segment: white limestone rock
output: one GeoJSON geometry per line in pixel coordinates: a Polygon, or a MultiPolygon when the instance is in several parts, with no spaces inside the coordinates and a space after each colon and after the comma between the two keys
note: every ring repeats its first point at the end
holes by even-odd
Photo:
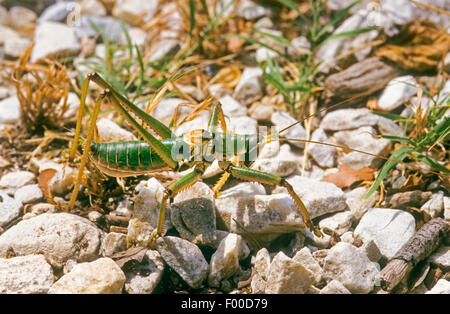
{"type": "Polygon", "coordinates": [[[111,258],[100,258],[92,262],[82,263],[75,265],[71,271],[63,276],[56,282],[52,286],[48,292],[50,294],[117,294],[121,293],[126,279],[125,275],[118,265],[111,258]]]}
{"type": "Polygon", "coordinates": [[[0,294],[43,294],[47,293],[54,281],[54,276],[52,268],[47,262],[43,255],[27,255],[7,259],[3,258],[0,258],[0,294]]]}
{"type": "Polygon", "coordinates": [[[379,208],[372,208],[364,215],[356,228],[354,232],[355,236],[359,237],[363,242],[367,242],[373,240],[380,250],[383,255],[388,259],[392,258],[395,254],[413,235],[415,231],[415,220],[413,216],[407,212],[395,209],[379,208]]]}

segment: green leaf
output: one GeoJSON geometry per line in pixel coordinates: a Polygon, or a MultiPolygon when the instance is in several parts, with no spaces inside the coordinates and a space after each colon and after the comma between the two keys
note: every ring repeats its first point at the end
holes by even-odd
{"type": "Polygon", "coordinates": [[[259,34],[263,36],[269,37],[277,41],[286,46],[291,47],[292,47],[292,45],[290,41],[280,36],[275,35],[270,33],[265,32],[254,29],[252,32],[255,33],[259,34]]]}
{"type": "Polygon", "coordinates": [[[430,157],[417,152],[412,152],[411,155],[412,155],[431,167],[436,170],[445,173],[450,174],[450,170],[437,162],[436,160],[430,157]]]}
{"type": "Polygon", "coordinates": [[[335,25],[345,17],[348,13],[352,7],[361,2],[361,0],[357,0],[355,1],[345,8],[341,10],[334,16],[332,20],[321,29],[314,39],[314,40],[318,39],[327,32],[327,30],[331,27],[335,25]]]}
{"type": "Polygon", "coordinates": [[[196,12],[195,4],[195,0],[189,0],[190,12],[190,29],[189,33],[191,38],[192,38],[192,34],[195,26],[196,21],[195,18],[195,10],[196,12]]]}
{"type": "Polygon", "coordinates": [[[394,121],[399,120],[405,120],[406,118],[400,115],[393,114],[388,112],[374,111],[374,110],[371,112],[377,115],[381,116],[394,121]]]}
{"type": "Polygon", "coordinates": [[[415,143],[411,140],[409,138],[397,136],[387,135],[381,135],[381,137],[388,139],[392,141],[398,142],[412,144],[410,145],[415,145],[415,143]]]}
{"type": "Polygon", "coordinates": [[[120,20],[120,25],[124,34],[125,34],[126,39],[128,47],[130,58],[132,58],[133,54],[133,46],[131,38],[125,24],[123,20],[120,20]]]}
{"type": "Polygon", "coordinates": [[[137,88],[136,97],[140,96],[142,92],[142,88],[144,81],[144,75],[145,71],[144,64],[140,50],[137,44],[135,46],[139,63],[140,70],[139,74],[140,80],[140,82],[137,88]]]}
{"type": "Polygon", "coordinates": [[[342,37],[348,37],[357,36],[357,35],[371,31],[375,29],[374,27],[366,27],[368,28],[363,28],[345,32],[343,32],[331,35],[328,37],[318,45],[318,47],[322,46],[322,45],[331,40],[342,37]]]}
{"type": "Polygon", "coordinates": [[[397,164],[399,162],[403,161],[404,159],[407,155],[412,149],[411,147],[407,146],[402,146],[394,152],[391,156],[389,160],[384,164],[377,177],[376,180],[369,191],[368,192],[365,197],[365,199],[368,199],[378,188],[381,183],[386,177],[391,169],[393,169],[397,164]]]}

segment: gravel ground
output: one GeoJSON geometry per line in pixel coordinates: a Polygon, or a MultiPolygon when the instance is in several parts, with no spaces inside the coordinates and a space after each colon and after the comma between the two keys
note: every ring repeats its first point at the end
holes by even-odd
{"type": "MultiPolygon", "coordinates": [[[[326,29],[321,37],[373,27],[351,35],[313,41],[302,26],[299,10],[312,20],[309,1],[298,1],[295,10],[281,5],[264,6],[258,1],[218,1],[218,8],[209,7],[212,15],[222,11],[223,22],[210,33],[239,35],[202,40],[208,21],[205,14],[190,25],[188,1],[183,11],[176,1],[86,0],[78,1],[0,1],[0,293],[52,294],[56,293],[127,294],[167,293],[300,294],[450,293],[450,246],[447,227],[419,263],[414,263],[405,276],[392,290],[383,288],[383,270],[429,221],[443,221],[445,227],[450,220],[449,142],[447,136],[426,153],[444,169],[440,172],[420,159],[407,158],[392,169],[377,190],[366,198],[383,164],[401,144],[392,141],[393,137],[416,139],[432,132],[424,122],[437,102],[444,109],[450,95],[450,15],[405,0],[373,2],[359,0],[338,23],[326,29]],[[68,161],[68,150],[73,138],[82,82],[87,72],[96,71],[143,108],[176,66],[196,70],[168,86],[169,91],[151,112],[154,117],[168,125],[177,107],[179,124],[172,129],[176,135],[207,128],[210,112],[202,109],[189,121],[183,121],[195,108],[179,104],[200,104],[210,95],[220,102],[226,116],[228,133],[255,134],[263,128],[277,127],[278,131],[299,121],[282,134],[289,140],[268,142],[261,150],[251,168],[285,178],[304,202],[312,221],[323,234],[321,238],[309,230],[285,187],[229,179],[216,197],[212,188],[222,174],[216,163],[209,167],[202,179],[170,200],[164,225],[165,235],[150,249],[150,237],[157,224],[160,205],[167,184],[183,175],[170,171],[119,179],[106,177],[90,162],[75,207],[67,210],[80,160],[68,161]],[[305,77],[302,91],[294,93],[300,100],[292,101],[293,92],[284,92],[272,82],[277,73],[292,85],[305,77]],[[303,63],[309,54],[318,65],[315,74],[302,75],[303,63]],[[403,121],[412,115],[417,127],[411,131],[403,121]],[[168,61],[182,59],[194,47],[184,66],[168,61]],[[141,53],[146,67],[138,62],[141,53]]],[[[136,140],[136,132],[107,106],[96,123],[99,142],[136,140]]],[[[323,26],[353,1],[327,1],[317,22],[323,26]]],[[[87,103],[93,103],[101,89],[91,82],[87,103]]],[[[448,12],[449,1],[421,1],[448,12]]],[[[449,110],[435,122],[450,120],[449,110]]]]}

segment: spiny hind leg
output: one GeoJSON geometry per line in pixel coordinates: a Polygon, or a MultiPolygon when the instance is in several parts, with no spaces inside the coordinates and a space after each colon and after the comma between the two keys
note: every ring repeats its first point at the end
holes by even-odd
{"type": "Polygon", "coordinates": [[[195,183],[203,174],[205,169],[201,166],[196,166],[191,172],[182,177],[178,180],[167,187],[165,191],[161,202],[159,215],[157,227],[151,236],[150,241],[150,247],[154,248],[156,245],[156,240],[164,234],[164,224],[166,213],[167,205],[167,201],[172,198],[181,191],[189,187],[195,183]]]}
{"type": "Polygon", "coordinates": [[[307,210],[300,198],[295,192],[293,188],[289,182],[283,178],[278,176],[256,170],[247,168],[239,167],[230,163],[228,164],[222,165],[224,170],[229,173],[234,177],[238,179],[260,183],[285,187],[297,206],[303,218],[303,220],[306,225],[315,235],[319,236],[323,236],[319,229],[314,226],[307,210]]]}
{"type": "MultiPolygon", "coordinates": [[[[94,108],[91,124],[89,128],[87,139],[85,140],[84,145],[83,153],[80,164],[77,177],[75,184],[68,207],[73,208],[78,195],[80,185],[82,184],[82,179],[85,166],[87,161],[90,148],[96,129],[96,123],[101,104],[109,92],[110,91],[104,91],[100,96],[96,102],[94,108]]],[[[78,122],[81,126],[81,118],[77,123],[77,131],[72,148],[77,148],[77,143],[79,139],[80,134],[78,128],[78,122]]],[[[79,112],[84,111],[84,105],[82,106],[80,102],[80,107],[79,112]]],[[[78,115],[82,117],[82,113],[78,115]]]]}

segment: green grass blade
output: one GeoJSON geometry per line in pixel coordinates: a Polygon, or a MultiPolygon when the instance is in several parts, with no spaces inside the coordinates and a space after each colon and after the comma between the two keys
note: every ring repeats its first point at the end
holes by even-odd
{"type": "Polygon", "coordinates": [[[361,0],[357,0],[355,1],[345,8],[341,10],[334,16],[332,20],[321,29],[315,37],[314,40],[318,39],[325,34],[330,27],[334,26],[342,20],[348,13],[352,7],[361,2],[361,0]]]}
{"type": "Polygon", "coordinates": [[[412,152],[411,155],[412,155],[431,167],[436,170],[445,173],[450,174],[450,169],[447,168],[440,164],[434,159],[430,157],[417,152],[412,152]]]}
{"type": "Polygon", "coordinates": [[[319,43],[317,47],[319,47],[326,43],[327,42],[334,39],[344,37],[350,37],[357,36],[357,35],[371,31],[375,29],[374,27],[366,27],[368,28],[363,28],[345,32],[343,32],[331,35],[328,37],[323,41],[319,43]]]}
{"type": "Polygon", "coordinates": [[[407,146],[401,146],[400,148],[393,153],[388,161],[384,164],[379,173],[374,183],[368,192],[365,197],[365,199],[367,199],[377,190],[381,183],[386,177],[390,171],[391,170],[398,164],[396,163],[403,161],[404,159],[407,155],[412,149],[411,147],[407,146]]]}
{"type": "Polygon", "coordinates": [[[284,45],[290,47],[292,47],[292,45],[290,41],[280,36],[279,36],[269,33],[254,29],[252,32],[255,33],[271,38],[284,45]]]}
{"type": "Polygon", "coordinates": [[[387,135],[381,135],[381,137],[388,139],[392,141],[414,145],[415,143],[411,140],[409,138],[397,136],[387,135]]]}
{"type": "Polygon", "coordinates": [[[190,38],[192,38],[192,34],[195,27],[196,20],[195,19],[195,10],[196,12],[195,4],[195,0],[189,0],[190,14],[190,31],[189,29],[190,38]]]}
{"type": "Polygon", "coordinates": [[[406,118],[400,115],[394,114],[388,112],[374,111],[374,110],[371,112],[377,115],[381,116],[394,121],[399,120],[405,120],[406,118]]]}
{"type": "Polygon", "coordinates": [[[124,34],[126,39],[129,52],[129,55],[131,59],[133,55],[133,46],[132,41],[126,26],[123,20],[120,20],[120,25],[124,34]]]}
{"type": "Polygon", "coordinates": [[[140,96],[142,92],[142,87],[144,83],[144,75],[145,71],[144,64],[140,50],[137,44],[136,43],[135,47],[137,54],[139,65],[140,70],[139,74],[140,80],[139,84],[137,88],[136,97],[140,96]]]}

